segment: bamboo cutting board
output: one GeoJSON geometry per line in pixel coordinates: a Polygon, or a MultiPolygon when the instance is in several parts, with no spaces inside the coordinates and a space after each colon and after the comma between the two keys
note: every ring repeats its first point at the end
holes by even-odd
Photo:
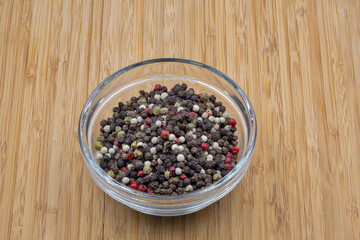
{"type": "Polygon", "coordinates": [[[62,0],[0,0],[0,233],[1,239],[232,239],[360,239],[360,222],[359,218],[360,194],[360,0],[317,0],[260,1],[250,0],[230,1],[168,0],[164,1],[62,0]],[[252,101],[258,120],[258,138],[251,167],[240,184],[222,200],[199,212],[182,217],[164,218],[145,215],[130,209],[104,194],[92,181],[83,164],[77,137],[77,125],[82,106],[93,89],[106,77],[117,70],[135,62],[159,57],[177,57],[203,62],[220,70],[236,81],[252,101]]]}

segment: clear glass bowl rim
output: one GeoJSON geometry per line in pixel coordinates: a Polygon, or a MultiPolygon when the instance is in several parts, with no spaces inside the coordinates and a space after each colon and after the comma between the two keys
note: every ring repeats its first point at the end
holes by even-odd
{"type": "Polygon", "coordinates": [[[168,200],[168,201],[194,197],[208,192],[226,183],[231,179],[245,166],[247,161],[251,160],[251,156],[256,143],[257,131],[257,125],[255,113],[251,104],[248,98],[241,88],[230,78],[218,70],[205,64],[190,60],[178,58],[157,58],[143,61],[130,65],[114,73],[108,77],[101,83],[94,90],[87,100],[82,110],[79,121],[78,130],[78,137],[83,157],[89,166],[93,168],[94,172],[98,175],[105,181],[117,190],[144,198],[159,200],[168,200]],[[87,151],[82,138],[82,136],[87,133],[82,131],[82,126],[87,123],[85,121],[89,112],[89,108],[97,96],[105,86],[120,75],[126,72],[138,67],[155,63],[163,63],[161,62],[168,63],[175,62],[188,64],[200,67],[210,71],[216,74],[229,83],[241,97],[245,105],[247,112],[252,114],[249,116],[250,121],[250,125],[248,142],[249,146],[242,158],[238,160],[238,164],[223,178],[215,184],[200,190],[195,191],[187,194],[170,196],[166,196],[144,193],[126,186],[124,186],[106,174],[94,160],[91,153],[87,151]]]}

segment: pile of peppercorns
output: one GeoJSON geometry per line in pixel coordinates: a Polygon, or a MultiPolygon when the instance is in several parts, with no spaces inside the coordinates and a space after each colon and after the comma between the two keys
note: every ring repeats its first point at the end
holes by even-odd
{"type": "Polygon", "coordinates": [[[222,103],[216,101],[216,97],[207,93],[196,94],[193,88],[188,88],[186,84],[176,84],[169,92],[166,86],[156,84],[153,91],[147,92],[140,90],[140,97],[133,97],[125,103],[119,102],[117,107],[113,107],[113,116],[100,122],[100,135],[95,143],[96,158],[101,168],[111,177],[123,184],[140,191],[152,194],[175,195],[186,193],[209,186],[224,177],[236,165],[239,151],[237,137],[234,133],[236,129],[236,120],[230,117],[222,103]]]}

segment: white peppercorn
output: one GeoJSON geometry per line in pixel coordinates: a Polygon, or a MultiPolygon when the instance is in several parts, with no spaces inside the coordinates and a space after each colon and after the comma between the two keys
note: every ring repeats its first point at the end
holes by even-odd
{"type": "Polygon", "coordinates": [[[155,147],[151,147],[153,148],[150,148],[150,153],[152,154],[156,154],[157,152],[156,148],[155,147]]]}
{"type": "Polygon", "coordinates": [[[186,192],[193,191],[193,186],[189,184],[189,185],[186,186],[184,190],[186,192]]]}
{"type": "Polygon", "coordinates": [[[103,154],[104,155],[105,154],[109,151],[108,150],[106,147],[102,147],[100,151],[102,155],[103,154]]]}
{"type": "Polygon", "coordinates": [[[158,137],[153,137],[151,140],[151,141],[153,144],[157,144],[158,142],[158,137]]]}
{"type": "Polygon", "coordinates": [[[177,161],[179,161],[180,162],[185,160],[185,158],[183,154],[178,154],[177,157],[177,161]]]}
{"type": "Polygon", "coordinates": [[[115,153],[115,149],[114,148],[110,148],[109,150],[109,154],[112,155],[116,154],[115,153]]]}
{"type": "Polygon", "coordinates": [[[185,141],[185,137],[181,136],[180,135],[179,139],[181,143],[184,143],[185,141]]]}
{"type": "Polygon", "coordinates": [[[177,175],[181,175],[182,173],[182,172],[181,168],[176,168],[175,171],[176,176],[177,175]]]}
{"type": "Polygon", "coordinates": [[[130,150],[130,146],[125,144],[126,145],[123,145],[122,149],[126,152],[128,152],[130,150]]]}
{"type": "Polygon", "coordinates": [[[168,139],[171,141],[174,141],[176,138],[177,137],[173,134],[170,134],[168,139]]]}
{"type": "Polygon", "coordinates": [[[127,184],[131,181],[130,180],[128,177],[124,177],[122,180],[122,183],[127,184]]]}
{"type": "Polygon", "coordinates": [[[201,136],[201,141],[203,142],[207,142],[208,138],[204,135],[201,136]]]}
{"type": "Polygon", "coordinates": [[[104,128],[104,131],[108,133],[109,133],[111,128],[110,125],[106,125],[104,128]]]}
{"type": "Polygon", "coordinates": [[[101,153],[97,153],[99,154],[96,154],[96,159],[98,160],[102,160],[103,159],[103,155],[101,153]]]}
{"type": "Polygon", "coordinates": [[[200,109],[200,107],[199,106],[195,104],[194,106],[193,104],[193,110],[194,112],[198,112],[200,109]]]}
{"type": "Polygon", "coordinates": [[[161,127],[162,124],[161,121],[157,120],[155,123],[155,124],[157,127],[161,127]]]}
{"type": "Polygon", "coordinates": [[[168,94],[164,92],[165,93],[162,93],[160,97],[161,97],[162,101],[163,100],[168,96],[168,94]]]}

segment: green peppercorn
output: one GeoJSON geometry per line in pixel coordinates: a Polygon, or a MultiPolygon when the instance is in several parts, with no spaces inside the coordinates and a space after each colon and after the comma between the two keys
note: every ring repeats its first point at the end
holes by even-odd
{"type": "Polygon", "coordinates": [[[141,98],[136,102],[140,105],[144,104],[148,101],[144,98],[141,98]]]}
{"type": "Polygon", "coordinates": [[[105,140],[103,136],[98,136],[97,139],[97,141],[103,142],[105,140]]]}
{"type": "Polygon", "coordinates": [[[203,94],[202,92],[200,99],[204,102],[208,102],[209,98],[209,94],[205,92],[203,94]]]}
{"type": "Polygon", "coordinates": [[[169,179],[171,175],[170,170],[169,172],[168,170],[164,172],[164,175],[166,179],[169,179]]]}
{"type": "Polygon", "coordinates": [[[213,175],[213,180],[216,181],[220,180],[221,179],[221,175],[217,173],[213,175]]]}
{"type": "Polygon", "coordinates": [[[131,145],[132,150],[133,149],[136,149],[137,148],[137,144],[136,141],[133,141],[131,145]]]}
{"type": "Polygon", "coordinates": [[[100,150],[103,146],[101,142],[100,141],[96,141],[95,144],[95,146],[94,146],[96,150],[100,151],[100,150]]]}
{"type": "Polygon", "coordinates": [[[168,109],[166,107],[162,107],[164,108],[161,108],[159,112],[160,112],[160,114],[164,115],[168,113],[168,109]]]}
{"type": "Polygon", "coordinates": [[[153,114],[155,115],[159,115],[160,111],[160,107],[159,106],[155,106],[153,109],[153,114]]]}
{"type": "Polygon", "coordinates": [[[134,153],[135,158],[142,158],[143,157],[143,153],[139,150],[135,150],[134,153]]]}
{"type": "Polygon", "coordinates": [[[128,111],[127,114],[128,117],[135,117],[136,114],[135,111],[128,111]]]}
{"type": "Polygon", "coordinates": [[[115,177],[115,173],[111,170],[110,169],[107,173],[110,177],[114,178],[115,177]]]}
{"type": "Polygon", "coordinates": [[[117,134],[118,137],[125,137],[126,135],[127,134],[123,131],[119,131],[117,134]]]}
{"type": "Polygon", "coordinates": [[[126,116],[124,120],[125,124],[130,125],[131,121],[132,118],[128,116],[127,118],[126,116]]]}
{"type": "Polygon", "coordinates": [[[146,174],[150,174],[152,171],[151,167],[147,165],[145,165],[143,169],[143,173],[146,174]]]}
{"type": "Polygon", "coordinates": [[[205,108],[208,109],[213,109],[214,108],[214,104],[210,102],[206,102],[204,105],[205,108]]]}

